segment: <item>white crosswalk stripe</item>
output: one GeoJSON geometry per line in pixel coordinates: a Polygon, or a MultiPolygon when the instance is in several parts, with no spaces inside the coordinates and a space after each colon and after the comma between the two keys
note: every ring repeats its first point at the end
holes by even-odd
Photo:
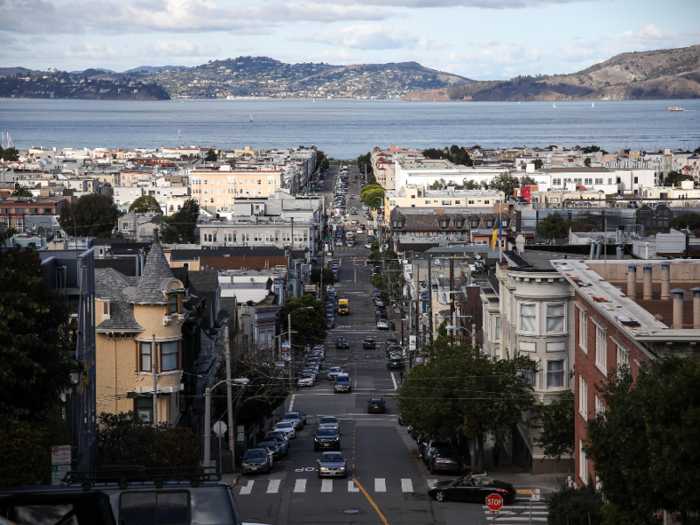
{"type": "Polygon", "coordinates": [[[413,493],[413,487],[412,480],[409,478],[405,478],[401,480],[402,493],[403,492],[413,493]]]}
{"type": "Polygon", "coordinates": [[[294,490],[292,490],[296,493],[301,493],[305,492],[306,488],[306,479],[297,479],[295,482],[294,490]]]}
{"type": "Polygon", "coordinates": [[[384,478],[375,478],[375,492],[386,492],[386,483],[384,478]]]}
{"type": "Polygon", "coordinates": [[[331,479],[323,479],[322,481],[321,492],[332,492],[333,488],[333,480],[331,479]]]}
{"type": "Polygon", "coordinates": [[[271,479],[273,480],[269,480],[268,488],[267,489],[267,493],[278,493],[281,482],[281,480],[279,479],[271,479]]]}
{"type": "Polygon", "coordinates": [[[355,485],[354,481],[350,480],[348,482],[348,492],[360,492],[360,489],[355,485]]]}
{"type": "Polygon", "coordinates": [[[251,493],[255,482],[254,480],[249,480],[247,485],[241,488],[240,494],[242,495],[246,495],[251,493]]]}

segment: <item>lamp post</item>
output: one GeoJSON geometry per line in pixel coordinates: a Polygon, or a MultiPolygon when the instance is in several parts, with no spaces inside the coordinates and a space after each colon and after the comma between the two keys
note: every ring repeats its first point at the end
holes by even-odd
{"type": "MultiPolygon", "coordinates": [[[[223,384],[229,384],[231,380],[226,379],[221,381],[210,388],[206,388],[205,393],[205,403],[204,442],[204,463],[205,473],[209,472],[211,456],[211,445],[210,441],[211,435],[211,392],[219,386],[223,384]]],[[[233,383],[244,387],[249,384],[250,380],[247,378],[237,378],[232,380],[233,383]]],[[[235,450],[231,450],[232,454],[234,458],[232,463],[235,469],[235,450]]],[[[228,410],[232,411],[232,406],[229,404],[228,410]]],[[[231,428],[230,427],[229,432],[234,432],[235,429],[231,428]]]]}

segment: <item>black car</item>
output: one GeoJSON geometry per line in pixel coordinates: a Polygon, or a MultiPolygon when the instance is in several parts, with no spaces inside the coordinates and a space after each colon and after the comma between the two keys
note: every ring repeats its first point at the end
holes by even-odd
{"type": "Polygon", "coordinates": [[[433,453],[430,458],[428,466],[431,474],[437,473],[438,471],[443,472],[447,471],[456,474],[461,474],[463,468],[462,459],[454,448],[449,447],[447,448],[437,448],[433,453]]]}
{"type": "Polygon", "coordinates": [[[370,337],[363,340],[363,349],[375,349],[376,347],[376,341],[370,337]]]}
{"type": "Polygon", "coordinates": [[[319,428],[317,432],[314,436],[314,451],[318,451],[320,449],[329,449],[340,450],[340,438],[336,429],[332,428],[319,428]]]}
{"type": "Polygon", "coordinates": [[[368,407],[367,409],[368,413],[381,413],[381,414],[385,413],[386,408],[385,405],[385,401],[381,398],[371,398],[368,402],[368,407]]]}
{"type": "Polygon", "coordinates": [[[274,460],[282,460],[283,452],[276,440],[269,439],[271,440],[267,440],[259,442],[257,446],[259,448],[268,448],[272,453],[274,460]]]}
{"type": "Polygon", "coordinates": [[[336,341],[336,348],[339,349],[349,349],[349,344],[347,340],[343,338],[338,338],[336,341]]]}
{"type": "Polygon", "coordinates": [[[403,360],[401,356],[402,355],[393,354],[387,361],[387,369],[403,369],[403,360]]]}
{"type": "Polygon", "coordinates": [[[272,463],[273,459],[269,453],[267,448],[257,448],[253,449],[250,449],[246,451],[242,459],[241,466],[241,471],[244,473],[263,471],[269,473],[272,469],[272,463]]]}
{"type": "Polygon", "coordinates": [[[492,479],[467,476],[450,481],[438,482],[430,486],[428,493],[430,497],[442,502],[446,500],[472,502],[485,504],[487,497],[492,494],[499,494],[503,499],[505,504],[511,504],[517,495],[514,486],[508,483],[492,479]]]}

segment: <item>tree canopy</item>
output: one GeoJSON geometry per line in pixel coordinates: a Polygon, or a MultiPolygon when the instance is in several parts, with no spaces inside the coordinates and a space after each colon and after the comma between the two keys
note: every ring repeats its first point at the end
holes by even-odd
{"type": "Polygon", "coordinates": [[[324,286],[331,285],[335,283],[335,277],[332,270],[326,268],[322,269],[321,268],[317,268],[311,271],[310,278],[311,283],[317,284],[321,284],[321,274],[323,277],[322,281],[324,286]]]}
{"type": "Polygon", "coordinates": [[[681,215],[670,220],[670,227],[676,229],[687,228],[691,230],[695,230],[700,229],[700,214],[691,212],[689,212],[681,215]]]}
{"type": "Polygon", "coordinates": [[[205,161],[210,162],[215,162],[218,160],[218,156],[214,150],[212,149],[213,150],[209,150],[204,158],[205,161]]]}
{"type": "Polygon", "coordinates": [[[358,168],[361,173],[365,173],[375,181],[371,161],[371,152],[366,153],[368,154],[358,156],[357,161],[358,168]]]}
{"type": "Polygon", "coordinates": [[[170,216],[163,217],[163,221],[167,223],[167,226],[163,232],[162,239],[164,243],[175,243],[181,241],[185,243],[195,243],[196,239],[194,233],[199,215],[199,204],[193,199],[187,199],[179,211],[170,216]]]}
{"type": "Polygon", "coordinates": [[[70,385],[69,373],[72,364],[68,357],[68,343],[64,330],[68,318],[64,301],[59,294],[49,290],[46,284],[46,275],[36,250],[13,248],[0,252],[0,426],[15,418],[31,420],[41,416],[46,408],[58,403],[60,394],[70,385]]]}
{"type": "Polygon", "coordinates": [[[292,329],[295,333],[292,336],[292,342],[294,347],[319,344],[325,340],[327,329],[327,320],[326,309],[323,302],[315,299],[312,295],[305,295],[300,298],[294,298],[286,299],[281,312],[283,331],[287,331],[288,314],[291,314],[291,323],[292,329]]]}
{"type": "Polygon", "coordinates": [[[453,144],[452,146],[448,147],[447,146],[443,149],[431,148],[427,149],[422,152],[424,156],[433,159],[445,159],[455,164],[459,165],[472,166],[473,164],[471,157],[464,147],[462,147],[453,144]]]}
{"type": "Polygon", "coordinates": [[[129,213],[147,213],[149,212],[162,213],[162,210],[157,200],[153,196],[149,195],[145,195],[135,199],[129,208],[129,213]]]}
{"type": "Polygon", "coordinates": [[[494,177],[488,184],[489,189],[503,192],[506,198],[513,195],[515,189],[520,188],[521,184],[521,179],[506,172],[504,172],[494,177]]]}
{"type": "Polygon", "coordinates": [[[376,183],[367,184],[362,190],[361,195],[361,201],[365,203],[369,207],[373,209],[378,209],[383,206],[384,202],[385,189],[380,185],[376,183]]]}
{"type": "Polygon", "coordinates": [[[110,235],[117,222],[120,212],[110,196],[92,193],[80,197],[76,203],[62,209],[59,222],[64,231],[70,235],[98,237],[110,235]]]}
{"type": "Polygon", "coordinates": [[[554,213],[539,221],[536,228],[537,233],[540,237],[548,239],[560,239],[568,236],[568,228],[566,223],[562,217],[558,213],[554,213]]]}
{"type": "Polygon", "coordinates": [[[19,151],[13,147],[4,149],[1,145],[0,148],[0,160],[11,161],[17,161],[19,158],[19,151]]]}
{"type": "Polygon", "coordinates": [[[539,408],[539,413],[535,420],[539,422],[540,428],[539,436],[533,440],[538,445],[543,448],[544,457],[554,458],[555,464],[559,463],[563,456],[573,457],[575,441],[575,422],[574,393],[569,391],[563,394],[557,399],[552,400],[550,404],[539,408]]]}
{"type": "Polygon", "coordinates": [[[13,192],[12,191],[12,196],[25,197],[32,197],[33,195],[31,191],[26,187],[25,186],[17,185],[17,186],[13,192]]]}
{"type": "Polygon", "coordinates": [[[427,358],[425,363],[414,366],[404,380],[398,392],[399,405],[403,420],[419,434],[432,438],[445,438],[476,437],[478,446],[477,459],[477,471],[481,471],[483,466],[483,435],[488,432],[499,434],[506,431],[522,420],[522,412],[533,407],[532,387],[521,371],[536,369],[536,364],[527,357],[518,355],[512,358],[502,359],[493,358],[485,354],[478,348],[456,343],[451,336],[438,336],[433,344],[424,348],[427,358]]]}
{"type": "Polygon", "coordinates": [[[327,156],[322,150],[317,150],[316,154],[316,158],[317,170],[321,172],[325,172],[329,168],[330,164],[327,156]]]}
{"type": "Polygon", "coordinates": [[[662,509],[679,514],[683,524],[697,523],[697,514],[700,507],[700,491],[690,488],[700,486],[700,449],[697,444],[700,433],[700,358],[669,356],[642,365],[635,379],[626,366],[609,373],[607,381],[598,387],[607,409],[588,422],[586,453],[595,464],[596,474],[600,479],[605,497],[621,516],[631,523],[648,524],[656,523],[655,511],[662,509]]]}

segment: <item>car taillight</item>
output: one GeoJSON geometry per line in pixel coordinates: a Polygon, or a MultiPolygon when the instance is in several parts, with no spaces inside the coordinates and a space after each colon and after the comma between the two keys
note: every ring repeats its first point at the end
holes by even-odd
{"type": "Polygon", "coordinates": [[[499,488],[495,489],[499,492],[505,493],[509,492],[505,489],[499,488]]]}

